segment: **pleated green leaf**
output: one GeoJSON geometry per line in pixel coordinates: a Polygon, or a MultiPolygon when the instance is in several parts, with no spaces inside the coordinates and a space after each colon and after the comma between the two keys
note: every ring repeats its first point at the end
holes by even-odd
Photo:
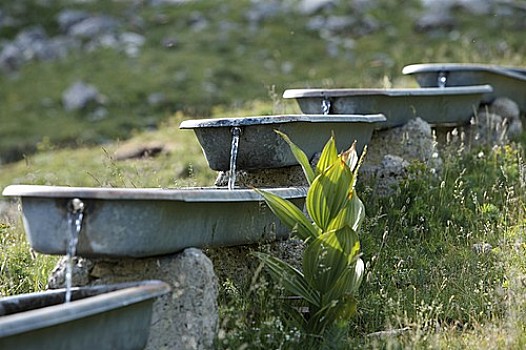
{"type": "Polygon", "coordinates": [[[299,296],[315,307],[319,307],[320,303],[319,292],[313,289],[306,281],[302,273],[293,267],[277,258],[267,254],[259,252],[252,253],[261,260],[264,264],[272,278],[277,282],[282,284],[283,287],[292,295],[299,296]]]}
{"type": "Polygon", "coordinates": [[[340,299],[344,295],[357,295],[357,292],[363,278],[364,266],[363,262],[358,256],[354,256],[355,261],[349,265],[338,279],[331,289],[326,292],[323,296],[323,301],[324,303],[330,300],[340,299]]]}
{"type": "Polygon", "coordinates": [[[358,232],[361,225],[365,217],[365,207],[360,199],[357,194],[353,191],[351,198],[346,205],[339,213],[330,223],[327,230],[337,230],[345,226],[348,226],[354,230],[358,232]]]}
{"type": "Polygon", "coordinates": [[[335,140],[333,135],[331,137],[324,147],[321,154],[320,158],[316,166],[316,175],[318,175],[328,168],[330,166],[336,162],[338,158],[338,154],[335,140]]]}
{"type": "Polygon", "coordinates": [[[289,146],[291,151],[298,162],[302,168],[308,182],[310,185],[314,181],[315,173],[310,164],[309,160],[303,151],[297,145],[292,142],[288,136],[278,130],[274,131],[279,134],[285,141],[289,146]]]}
{"type": "Polygon", "coordinates": [[[334,300],[329,303],[327,303],[321,308],[309,319],[307,326],[310,331],[318,333],[332,324],[338,321],[347,320],[351,318],[356,313],[357,307],[357,301],[353,295],[348,294],[343,296],[338,300],[334,300]]]}
{"type": "MultiPolygon", "coordinates": [[[[345,228],[340,230],[324,233],[311,242],[307,247],[304,254],[303,269],[306,281],[322,294],[328,293],[336,284],[351,262],[355,251],[359,251],[359,245],[357,242],[352,230],[345,228]]],[[[342,289],[341,294],[346,292],[342,289]]]]}
{"type": "Polygon", "coordinates": [[[347,190],[352,179],[352,174],[349,168],[341,160],[337,160],[314,180],[309,189],[307,194],[306,203],[307,210],[311,218],[320,229],[326,231],[330,223],[339,213],[347,203],[348,199],[348,194],[347,190]]]}
{"type": "Polygon", "coordinates": [[[254,190],[261,195],[273,213],[279,218],[282,223],[290,229],[295,231],[298,236],[303,240],[305,240],[311,237],[316,238],[319,234],[317,229],[312,223],[298,207],[289,201],[269,192],[257,189],[254,190]]]}

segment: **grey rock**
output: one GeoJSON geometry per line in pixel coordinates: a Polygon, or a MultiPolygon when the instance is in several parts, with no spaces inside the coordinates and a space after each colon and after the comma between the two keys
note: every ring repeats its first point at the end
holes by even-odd
{"type": "Polygon", "coordinates": [[[386,154],[380,163],[376,165],[365,163],[360,170],[360,174],[364,175],[368,182],[372,183],[373,189],[375,194],[380,197],[387,197],[395,194],[400,190],[399,186],[400,182],[408,176],[408,168],[410,163],[401,157],[394,155],[386,154]]]}
{"type": "Polygon", "coordinates": [[[50,39],[42,27],[36,26],[22,31],[17,35],[13,41],[5,45],[0,54],[0,65],[4,71],[8,72],[16,70],[25,63],[34,60],[39,60],[46,61],[53,60],[65,57],[72,49],[77,49],[81,46],[75,39],[62,36],[58,36],[50,39]]]}
{"type": "Polygon", "coordinates": [[[523,124],[521,120],[515,120],[508,124],[507,132],[508,138],[512,138],[520,136],[523,132],[523,124]]]}
{"type": "Polygon", "coordinates": [[[13,72],[19,69],[21,65],[25,62],[24,56],[22,52],[16,45],[10,43],[5,45],[0,53],[0,66],[3,71],[7,73],[13,72]]]}
{"type": "Polygon", "coordinates": [[[109,48],[116,49],[120,48],[120,45],[117,33],[110,32],[112,33],[103,33],[99,35],[92,38],[83,48],[88,52],[92,52],[100,48],[109,48]]]}
{"type": "Polygon", "coordinates": [[[336,0],[301,0],[298,4],[298,8],[301,13],[307,15],[311,15],[324,9],[334,6],[337,2],[336,0]]]}
{"type": "Polygon", "coordinates": [[[86,107],[91,103],[98,103],[102,102],[102,97],[94,86],[85,83],[80,80],[72,85],[63,93],[62,98],[63,105],[66,111],[71,111],[80,110],[86,107]]]}
{"type": "Polygon", "coordinates": [[[41,60],[52,60],[64,58],[72,51],[79,50],[81,46],[79,41],[69,37],[63,36],[58,36],[50,39],[46,42],[45,46],[43,46],[41,51],[37,52],[37,57],[41,60]]]}
{"type": "Polygon", "coordinates": [[[475,117],[475,123],[470,127],[465,129],[466,137],[471,147],[479,145],[501,145],[507,143],[508,139],[507,132],[508,123],[506,119],[499,115],[491,112],[489,108],[481,107],[478,111],[475,117]]]}
{"type": "Polygon", "coordinates": [[[123,49],[127,56],[132,57],[136,57],[140,54],[140,49],[145,41],[144,37],[134,33],[123,33],[120,38],[123,49]]]}
{"type": "MultiPolygon", "coordinates": [[[[90,282],[90,272],[94,265],[92,261],[81,257],[74,257],[72,263],[72,286],[87,286],[90,282]]],[[[63,256],[58,262],[48,278],[48,288],[53,289],[64,288],[66,285],[65,278],[66,272],[67,258],[63,256]]]]}
{"type": "Polygon", "coordinates": [[[253,1],[250,8],[245,15],[249,23],[253,24],[258,23],[264,20],[275,17],[279,14],[287,13],[291,10],[287,3],[283,1],[273,0],[268,0],[266,1],[253,1]]]}
{"type": "Polygon", "coordinates": [[[74,25],[90,17],[90,14],[84,11],[76,10],[66,9],[61,11],[60,11],[56,18],[59,25],[60,30],[64,33],[69,32],[70,28],[74,25]]]}
{"type": "MultiPolygon", "coordinates": [[[[150,350],[165,349],[212,349],[218,324],[218,308],[217,303],[218,285],[211,261],[199,249],[189,248],[178,254],[142,259],[93,259],[90,263],[78,266],[74,269],[83,270],[82,278],[75,280],[74,285],[100,285],[154,279],[163,280],[173,288],[171,293],[159,298],[154,302],[152,319],[149,337],[146,349],[150,350]],[[88,284],[84,277],[88,275],[88,284]]],[[[64,275],[65,265],[59,265],[53,273],[49,281],[60,281],[64,280],[58,275],[64,275]]],[[[62,287],[61,283],[55,283],[49,286],[62,287]]]]}
{"type": "Polygon", "coordinates": [[[68,30],[68,35],[84,39],[92,39],[100,35],[110,33],[116,30],[119,24],[117,20],[109,16],[92,16],[71,25],[68,30]]]}
{"type": "Polygon", "coordinates": [[[191,29],[195,32],[199,32],[205,29],[209,26],[209,21],[201,12],[195,11],[190,14],[188,21],[188,24],[191,29]]]}
{"type": "Polygon", "coordinates": [[[518,104],[512,100],[506,97],[498,97],[493,101],[489,107],[489,111],[492,113],[497,114],[506,119],[510,121],[515,120],[520,120],[520,110],[518,104]]]}
{"type": "Polygon", "coordinates": [[[403,126],[375,132],[372,137],[368,145],[368,150],[366,158],[367,163],[378,165],[384,160],[384,155],[389,154],[400,157],[407,161],[418,161],[423,162],[437,171],[441,169],[442,163],[434,134],[429,124],[420,118],[412,119],[403,126]]]}
{"type": "Polygon", "coordinates": [[[441,171],[443,163],[434,134],[429,124],[419,118],[416,118],[411,120],[403,126],[374,132],[368,147],[365,162],[360,170],[364,177],[372,182],[374,190],[377,195],[382,197],[389,196],[399,191],[399,183],[408,176],[408,167],[411,162],[415,161],[425,163],[431,173],[437,173],[441,171]]]}
{"type": "Polygon", "coordinates": [[[17,35],[13,43],[18,47],[22,54],[24,61],[28,61],[39,57],[38,53],[45,51],[45,47],[48,40],[47,35],[42,27],[38,26],[24,30],[17,35]]]}
{"type": "Polygon", "coordinates": [[[491,0],[421,0],[425,12],[417,19],[415,27],[419,30],[429,31],[436,30],[451,30],[456,26],[456,22],[453,13],[458,11],[460,9],[475,15],[489,15],[495,10],[494,8],[497,1],[491,0]]]}

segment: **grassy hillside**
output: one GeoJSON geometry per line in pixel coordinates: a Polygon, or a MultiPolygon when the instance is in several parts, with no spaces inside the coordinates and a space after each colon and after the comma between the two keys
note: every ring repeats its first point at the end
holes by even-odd
{"type": "Polygon", "coordinates": [[[120,23],[119,32],[132,32],[144,36],[145,41],[138,54],[130,56],[121,50],[103,49],[73,51],[61,60],[42,61],[34,60],[24,65],[14,74],[0,74],[0,121],[0,159],[7,161],[18,159],[36,149],[36,145],[44,140],[54,145],[75,147],[129,137],[134,130],[159,127],[161,122],[179,110],[190,116],[208,116],[214,106],[221,105],[231,111],[255,99],[274,103],[277,107],[267,112],[294,111],[296,106],[279,101],[284,89],[295,87],[356,87],[415,86],[412,79],[401,76],[401,68],[408,63],[436,61],[500,63],[510,65],[525,65],[525,56],[520,17],[474,15],[462,10],[454,10],[455,27],[425,32],[414,27],[423,12],[418,0],[406,1],[403,5],[387,0],[372,1],[367,5],[343,1],[331,1],[332,5],[310,14],[300,11],[299,1],[268,2],[228,0],[219,2],[206,0],[182,2],[177,5],[152,5],[148,2],[126,1],[102,1],[72,2],[63,0],[41,1],[24,0],[12,3],[4,2],[1,7],[6,16],[14,18],[13,23],[0,27],[0,32],[5,40],[12,40],[23,30],[39,24],[50,39],[62,35],[57,20],[60,11],[66,9],[80,10],[93,15],[109,15],[120,23]],[[93,110],[66,112],[62,104],[62,93],[78,79],[94,85],[105,98],[103,117],[97,117],[93,110]],[[148,103],[148,97],[153,94],[163,97],[157,103],[148,103]]]}

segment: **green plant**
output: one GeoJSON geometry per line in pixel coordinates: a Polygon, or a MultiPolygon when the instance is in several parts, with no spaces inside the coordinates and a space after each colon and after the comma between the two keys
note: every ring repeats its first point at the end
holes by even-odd
{"type": "Polygon", "coordinates": [[[57,260],[57,257],[38,254],[31,250],[29,244],[26,239],[21,225],[15,226],[10,224],[0,216],[0,296],[6,296],[39,291],[45,288],[47,281],[47,277],[53,268],[57,260]]]}
{"type": "Polygon", "coordinates": [[[348,319],[357,311],[356,293],[362,279],[364,265],[360,257],[360,248],[358,230],[364,218],[364,206],[355,191],[355,186],[358,169],[362,159],[358,159],[354,145],[348,150],[338,155],[334,138],[330,138],[323,150],[317,166],[312,169],[304,152],[295,145],[285,134],[277,132],[285,139],[302,168],[310,186],[306,198],[307,216],[293,204],[278,196],[263,191],[259,191],[274,214],[300,238],[305,242],[306,246],[303,257],[303,272],[283,261],[267,254],[259,252],[255,254],[265,265],[272,278],[280,282],[286,291],[295,296],[299,296],[308,308],[308,313],[303,313],[301,308],[291,308],[291,317],[310,335],[320,335],[333,328],[346,325],[348,319]]]}

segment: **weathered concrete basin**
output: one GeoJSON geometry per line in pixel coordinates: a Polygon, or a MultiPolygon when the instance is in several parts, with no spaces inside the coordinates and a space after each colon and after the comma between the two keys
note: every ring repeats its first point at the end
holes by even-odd
{"type": "Polygon", "coordinates": [[[409,65],[403,68],[402,73],[408,75],[413,75],[421,87],[435,87],[439,86],[452,87],[485,84],[492,85],[493,91],[484,94],[483,98],[483,102],[490,103],[497,97],[507,97],[515,101],[519,106],[522,112],[526,112],[526,68],[507,67],[495,65],[479,64],[443,63],[432,63],[428,64],[415,64],[409,65]]]}
{"type": "MultiPolygon", "coordinates": [[[[76,255],[87,257],[146,257],[173,253],[188,247],[207,247],[246,244],[288,237],[289,232],[266,206],[260,195],[251,189],[228,189],[215,187],[170,189],[98,188],[19,185],[5,187],[3,196],[21,197],[23,220],[29,242],[35,250],[47,254],[65,255],[71,224],[68,220],[69,204],[72,199],[79,198],[85,206],[76,255]]],[[[302,187],[268,188],[266,189],[294,202],[298,207],[302,207],[306,194],[306,189],[302,187]]]]}
{"type": "Polygon", "coordinates": [[[38,350],[45,349],[94,349],[98,350],[111,349],[143,349],[147,343],[152,311],[152,306],[154,299],[169,292],[170,288],[166,283],[159,281],[144,281],[140,282],[90,287],[72,288],[72,302],[64,303],[65,289],[18,295],[0,299],[0,349],[11,349],[38,350]]]}
{"type": "Polygon", "coordinates": [[[479,86],[459,87],[447,89],[434,88],[400,89],[289,89],[284,92],[283,97],[288,99],[292,98],[296,99],[302,112],[307,113],[320,113],[324,105],[330,105],[329,114],[376,113],[383,113],[387,119],[384,123],[377,124],[381,129],[403,125],[416,116],[433,125],[461,125],[469,122],[474,110],[479,104],[483,94],[491,92],[491,87],[487,85],[479,86]]]}
{"type": "Polygon", "coordinates": [[[189,120],[181,122],[180,129],[193,129],[200,143],[209,165],[213,170],[226,171],[230,169],[230,154],[232,139],[232,128],[239,127],[241,131],[236,165],[236,169],[241,170],[279,168],[298,164],[289,147],[283,139],[274,130],[278,130],[283,132],[306,153],[309,158],[321,151],[333,132],[339,150],[344,150],[357,140],[357,151],[361,152],[363,148],[369,141],[376,124],[385,121],[385,117],[380,114],[364,115],[320,115],[318,110],[316,115],[289,115],[259,116],[239,118],[189,120]]]}

